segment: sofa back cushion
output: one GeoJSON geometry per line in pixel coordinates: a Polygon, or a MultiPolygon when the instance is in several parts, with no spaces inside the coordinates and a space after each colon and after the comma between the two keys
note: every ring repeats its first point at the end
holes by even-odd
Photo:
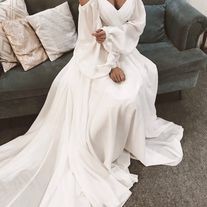
{"type": "Polygon", "coordinates": [[[2,64],[0,62],[0,77],[1,75],[4,71],[3,70],[2,64]]]}
{"type": "MultiPolygon", "coordinates": [[[[145,4],[146,14],[146,25],[143,33],[140,38],[140,43],[152,43],[165,41],[167,38],[166,39],[165,24],[165,4],[161,4],[151,5],[147,4],[146,6],[145,4]]],[[[152,3],[152,1],[150,2],[147,3],[152,3]]]]}
{"type": "Polygon", "coordinates": [[[166,0],[143,0],[143,3],[146,5],[157,5],[164,4],[166,0]]]}

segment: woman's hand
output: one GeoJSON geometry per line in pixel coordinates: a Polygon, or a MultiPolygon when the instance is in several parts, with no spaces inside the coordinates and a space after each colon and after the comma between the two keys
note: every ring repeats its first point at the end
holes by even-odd
{"type": "Polygon", "coordinates": [[[110,77],[114,82],[119,83],[120,83],[120,82],[125,80],[125,75],[122,69],[118,67],[114,68],[112,68],[109,74],[110,77]]]}
{"type": "Polygon", "coordinates": [[[97,31],[91,34],[96,37],[96,41],[101,44],[102,43],[104,42],[106,38],[106,34],[104,30],[100,29],[97,29],[99,30],[95,30],[97,31]]]}

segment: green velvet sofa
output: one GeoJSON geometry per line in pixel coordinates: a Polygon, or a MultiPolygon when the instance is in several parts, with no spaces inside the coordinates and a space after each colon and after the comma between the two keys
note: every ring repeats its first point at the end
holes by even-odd
{"type": "MultiPolygon", "coordinates": [[[[147,13],[147,24],[144,32],[137,47],[139,51],[154,62],[158,66],[159,82],[159,86],[158,93],[160,94],[175,91],[179,91],[190,88],[195,86],[199,75],[199,71],[205,69],[207,64],[207,56],[198,48],[196,48],[197,41],[199,36],[207,26],[207,19],[200,13],[183,0],[170,0],[165,2],[164,0],[144,0],[147,13]]],[[[18,66],[12,70],[5,73],[1,72],[0,77],[0,119],[35,114],[37,115],[43,105],[49,89],[52,82],[56,76],[72,57],[73,52],[68,52],[54,62],[47,61],[28,71],[24,72],[21,66],[18,66]]],[[[25,0],[26,2],[29,14],[33,14],[38,12],[58,5],[65,0],[25,0]]],[[[78,22],[78,0],[68,0],[74,20],[77,27],[78,22]]]]}

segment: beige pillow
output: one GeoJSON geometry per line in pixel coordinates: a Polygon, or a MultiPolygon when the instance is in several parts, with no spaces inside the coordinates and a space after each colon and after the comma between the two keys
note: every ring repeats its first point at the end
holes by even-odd
{"type": "Polygon", "coordinates": [[[26,71],[43,62],[48,58],[39,40],[34,31],[29,24],[26,19],[19,19],[17,20],[13,20],[5,21],[2,23],[3,27],[4,30],[8,39],[17,58],[21,64],[24,70],[26,71]]]}
{"type": "Polygon", "coordinates": [[[74,22],[73,19],[69,6],[67,2],[64,3],[54,8],[46,10],[30,16],[26,17],[38,36],[42,44],[45,49],[48,56],[51,61],[53,61],[60,57],[64,53],[73,49],[75,46],[77,38],[77,35],[74,22]]]}
{"type": "Polygon", "coordinates": [[[5,20],[11,20],[25,17],[28,14],[24,0],[7,0],[0,3],[0,60],[2,63],[3,68],[5,72],[6,72],[12,68],[18,63],[17,59],[14,54],[7,38],[3,30],[2,29],[2,25],[1,23],[5,20]]]}

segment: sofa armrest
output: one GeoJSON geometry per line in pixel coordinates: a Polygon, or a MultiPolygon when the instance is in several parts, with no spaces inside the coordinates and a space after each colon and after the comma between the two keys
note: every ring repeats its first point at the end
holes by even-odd
{"type": "Polygon", "coordinates": [[[184,0],[168,0],[166,4],[166,32],[169,38],[172,42],[179,50],[183,50],[187,49],[194,48],[197,46],[198,39],[201,33],[202,33],[206,30],[207,26],[207,17],[206,17],[188,3],[184,0]]]}

